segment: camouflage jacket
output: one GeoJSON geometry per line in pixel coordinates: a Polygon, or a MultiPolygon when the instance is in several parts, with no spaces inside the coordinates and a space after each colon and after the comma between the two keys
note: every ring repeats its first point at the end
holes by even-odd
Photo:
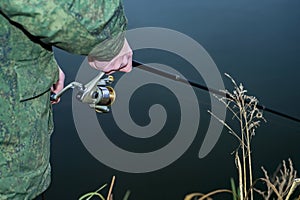
{"type": "MultiPolygon", "coordinates": [[[[10,188],[16,183],[9,182],[5,183],[4,180],[19,180],[19,185],[26,184],[16,178],[22,175],[18,167],[8,163],[13,163],[14,153],[19,152],[20,148],[15,143],[11,150],[4,149],[13,146],[9,143],[16,134],[21,139],[20,133],[17,128],[12,129],[10,126],[14,126],[12,122],[18,105],[17,103],[33,99],[37,96],[42,96],[56,82],[58,75],[57,65],[54,58],[52,50],[52,45],[72,53],[84,55],[91,54],[98,57],[103,60],[110,60],[119,52],[123,45],[126,23],[122,3],[118,0],[94,0],[90,1],[74,0],[0,0],[0,7],[0,120],[0,186],[10,188]],[[10,171],[14,174],[6,175],[10,171]],[[9,115],[8,110],[13,114],[9,115]],[[5,153],[1,153],[1,148],[5,153]]],[[[35,144],[41,144],[49,142],[49,138],[34,138],[31,136],[21,138],[30,144],[35,140],[35,144]]],[[[21,194],[24,196],[14,196],[14,199],[31,199],[36,194],[21,194]]],[[[32,158],[32,150],[33,146],[26,147],[22,146],[25,155],[28,150],[28,158],[32,158]]],[[[35,160],[30,159],[24,162],[32,162],[32,166],[45,165],[44,168],[50,163],[34,164],[35,160]]],[[[24,119],[24,123],[20,129],[25,131],[30,124],[26,124],[26,119],[24,119]]],[[[31,183],[27,185],[45,183],[48,181],[39,179],[40,183],[31,183]]],[[[7,199],[1,195],[4,189],[0,187],[0,199],[7,199]]],[[[22,191],[25,193],[32,193],[35,191],[22,191]]],[[[26,177],[26,181],[30,181],[31,177],[26,177]]],[[[38,170],[33,168],[28,170],[36,171],[38,170]]],[[[41,152],[47,154],[50,152],[41,152]]],[[[50,177],[43,177],[47,179],[50,177]]]]}
{"type": "Polygon", "coordinates": [[[0,65],[11,65],[16,68],[16,72],[18,75],[18,84],[20,99],[24,99],[29,98],[47,90],[53,83],[57,75],[57,67],[52,55],[51,46],[55,46],[73,53],[86,55],[93,52],[101,59],[108,60],[118,53],[123,44],[122,41],[124,31],[126,27],[126,20],[120,0],[95,0],[91,1],[69,0],[0,0],[1,13],[0,18],[0,40],[1,44],[0,51],[0,65]],[[33,64],[28,65],[28,62],[36,62],[33,64]]]}

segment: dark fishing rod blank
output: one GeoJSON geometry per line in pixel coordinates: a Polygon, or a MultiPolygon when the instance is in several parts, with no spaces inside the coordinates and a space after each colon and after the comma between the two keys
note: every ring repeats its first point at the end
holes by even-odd
{"type": "MultiPolygon", "coordinates": [[[[138,68],[145,71],[173,80],[179,82],[190,85],[196,88],[198,88],[205,91],[210,92],[217,95],[225,96],[229,98],[231,97],[227,94],[228,93],[222,92],[214,88],[209,88],[206,86],[196,82],[189,80],[184,79],[182,78],[178,75],[158,69],[135,60],[133,60],[132,65],[133,67],[138,68]]],[[[257,104],[257,108],[273,114],[290,120],[300,123],[300,119],[284,113],[275,110],[259,104],[258,106],[257,104]]]]}

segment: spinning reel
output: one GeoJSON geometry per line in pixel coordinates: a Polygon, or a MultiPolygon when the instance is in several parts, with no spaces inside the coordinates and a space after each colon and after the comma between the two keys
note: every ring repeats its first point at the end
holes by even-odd
{"type": "Polygon", "coordinates": [[[97,112],[102,113],[106,113],[110,111],[109,106],[113,104],[115,100],[116,96],[115,90],[111,87],[106,85],[113,83],[111,82],[115,81],[113,76],[102,77],[106,74],[104,72],[100,72],[96,77],[86,84],[85,85],[81,83],[77,82],[72,82],[65,87],[58,93],[57,94],[53,93],[51,94],[50,99],[51,101],[55,101],[59,99],[62,94],[69,89],[77,89],[78,91],[76,95],[76,98],[83,103],[86,103],[97,112]]]}

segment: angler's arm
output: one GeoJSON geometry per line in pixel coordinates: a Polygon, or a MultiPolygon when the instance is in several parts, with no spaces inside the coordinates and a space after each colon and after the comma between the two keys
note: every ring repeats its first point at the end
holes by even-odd
{"type": "Polygon", "coordinates": [[[0,6],[1,12],[8,18],[34,37],[43,43],[55,46],[73,53],[86,55],[91,53],[99,59],[104,60],[110,60],[118,54],[122,48],[124,43],[124,32],[126,28],[126,19],[124,15],[124,11],[120,0],[101,0],[93,1],[93,5],[88,1],[72,0],[74,1],[58,0],[0,0],[0,6]]]}

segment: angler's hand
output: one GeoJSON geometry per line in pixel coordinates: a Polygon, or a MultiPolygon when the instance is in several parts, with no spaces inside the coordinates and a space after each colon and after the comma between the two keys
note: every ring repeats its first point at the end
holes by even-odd
{"type": "MultiPolygon", "coordinates": [[[[57,67],[59,68],[59,76],[58,81],[54,84],[53,85],[51,88],[51,92],[55,93],[56,94],[61,91],[64,87],[65,75],[63,71],[62,72],[61,68],[57,67]]],[[[52,104],[55,104],[59,102],[60,100],[60,98],[57,98],[59,99],[55,101],[51,101],[52,104]]]]}
{"type": "Polygon", "coordinates": [[[132,57],[133,53],[126,39],[125,39],[123,47],[117,56],[116,56],[110,61],[100,61],[91,56],[88,57],[88,59],[90,66],[98,70],[100,70],[108,74],[110,74],[116,71],[129,72],[132,70],[132,57]]]}

